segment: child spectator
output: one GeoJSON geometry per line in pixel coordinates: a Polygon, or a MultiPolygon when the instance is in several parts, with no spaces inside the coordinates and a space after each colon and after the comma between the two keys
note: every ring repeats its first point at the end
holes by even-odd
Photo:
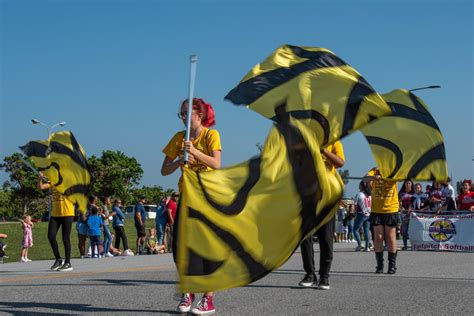
{"type": "Polygon", "coordinates": [[[25,262],[29,262],[33,261],[28,258],[28,252],[29,248],[33,246],[33,241],[32,230],[33,224],[29,215],[25,215],[20,221],[22,225],[23,232],[22,247],[21,254],[21,258],[20,262],[25,263],[25,262]]]}
{"type": "Polygon", "coordinates": [[[145,246],[146,244],[146,250],[147,254],[153,254],[164,253],[164,248],[166,248],[162,245],[158,245],[158,242],[156,234],[155,228],[150,228],[149,231],[149,236],[146,237],[146,241],[145,246]]]}
{"type": "Polygon", "coordinates": [[[339,208],[336,213],[336,242],[341,242],[345,241],[344,238],[345,235],[344,230],[343,220],[346,215],[346,210],[343,203],[341,201],[339,207],[339,208]]]}
{"type": "Polygon", "coordinates": [[[467,210],[474,211],[474,193],[471,189],[472,184],[471,180],[465,180],[463,181],[462,186],[462,193],[459,197],[459,209],[462,210],[467,210]]]}
{"type": "Polygon", "coordinates": [[[92,258],[98,258],[100,254],[96,253],[96,248],[98,253],[99,249],[99,242],[101,234],[102,220],[98,215],[99,211],[97,207],[92,207],[91,210],[91,215],[87,218],[87,223],[89,227],[89,236],[91,245],[92,253],[92,258]]]}
{"type": "Polygon", "coordinates": [[[429,201],[430,205],[430,209],[437,212],[440,211],[443,202],[442,198],[443,196],[442,192],[441,183],[439,182],[435,182],[432,187],[430,192],[429,201]]]}

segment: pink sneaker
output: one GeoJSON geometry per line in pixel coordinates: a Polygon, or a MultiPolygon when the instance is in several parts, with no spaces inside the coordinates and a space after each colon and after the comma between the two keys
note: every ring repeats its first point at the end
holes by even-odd
{"type": "Polygon", "coordinates": [[[195,314],[199,315],[206,314],[210,314],[215,312],[215,308],[212,301],[212,296],[208,296],[204,295],[200,301],[198,302],[197,307],[192,309],[192,313],[195,314]]]}
{"type": "Polygon", "coordinates": [[[181,300],[178,306],[177,310],[182,313],[186,313],[190,311],[191,310],[191,306],[194,300],[194,294],[190,293],[186,293],[182,295],[181,300]]]}

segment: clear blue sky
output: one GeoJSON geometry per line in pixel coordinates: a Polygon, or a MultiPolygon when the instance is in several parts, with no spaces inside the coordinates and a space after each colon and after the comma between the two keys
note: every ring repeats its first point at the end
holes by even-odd
{"type": "MultiPolygon", "coordinates": [[[[51,124],[64,120],[89,155],[99,155],[103,149],[120,150],[138,159],[144,170],[142,184],[176,188],[178,175],[163,177],[159,173],[164,154],[160,152],[172,135],[183,127],[176,115],[180,101],[186,98],[188,92],[189,54],[198,53],[196,95],[204,97],[215,107],[223,145],[223,165],[229,165],[246,160],[258,152],[255,143],[264,141],[271,123],[255,113],[224,101],[224,97],[254,65],[264,60],[274,49],[283,44],[326,47],[352,65],[382,94],[396,88],[412,88],[435,84],[441,85],[442,89],[421,91],[417,94],[425,100],[444,134],[450,174],[456,179],[474,177],[472,165],[473,147],[473,5],[471,0],[421,1],[126,1],[44,1],[1,0],[1,65],[0,160],[16,151],[29,140],[46,138],[46,129],[29,122],[34,117],[51,124]]],[[[374,165],[370,150],[363,137],[358,133],[343,140],[347,160],[346,165],[352,176],[361,176],[374,165]]],[[[346,195],[356,194],[357,183],[350,182],[346,195]]],[[[1,183],[8,178],[0,173],[1,183]]]]}

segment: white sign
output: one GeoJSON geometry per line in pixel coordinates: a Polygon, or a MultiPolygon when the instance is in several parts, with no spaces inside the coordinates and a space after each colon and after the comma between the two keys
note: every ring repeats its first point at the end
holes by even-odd
{"type": "Polygon", "coordinates": [[[474,252],[474,213],[463,213],[448,215],[438,215],[426,213],[420,213],[412,212],[410,217],[409,232],[409,237],[413,250],[426,250],[451,251],[474,252]]]}

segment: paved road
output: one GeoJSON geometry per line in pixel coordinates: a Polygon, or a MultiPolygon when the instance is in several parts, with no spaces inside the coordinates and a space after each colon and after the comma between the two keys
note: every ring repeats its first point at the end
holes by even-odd
{"type": "MultiPolygon", "coordinates": [[[[358,315],[365,314],[474,315],[473,291],[474,287],[474,254],[456,253],[414,252],[399,252],[397,275],[374,275],[375,258],[373,253],[353,252],[354,244],[335,244],[334,259],[329,291],[299,288],[297,284],[303,275],[300,254],[296,253],[282,268],[255,283],[245,287],[217,293],[214,300],[221,315],[358,315]]],[[[47,271],[52,262],[40,261],[27,264],[9,263],[0,266],[0,313],[14,315],[43,314],[54,315],[91,313],[96,314],[176,314],[175,290],[177,277],[170,254],[157,256],[117,257],[113,258],[73,260],[74,271],[66,273],[47,271]]],[[[316,244],[316,259],[319,251],[316,244]]]]}

